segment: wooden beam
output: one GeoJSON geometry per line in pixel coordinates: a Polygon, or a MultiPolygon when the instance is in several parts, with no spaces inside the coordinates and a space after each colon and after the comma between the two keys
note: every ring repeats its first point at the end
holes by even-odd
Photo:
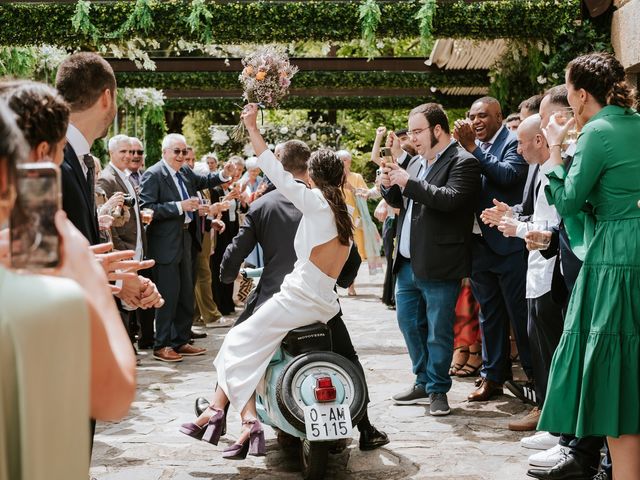
{"type": "MultiPolygon", "coordinates": [[[[378,89],[374,88],[332,89],[315,88],[313,89],[292,89],[289,96],[298,97],[396,97],[413,96],[420,97],[432,94],[428,89],[408,88],[382,88],[378,89]]],[[[167,98],[241,98],[243,93],[241,89],[231,89],[227,90],[162,90],[167,98]]]]}
{"type": "MultiPolygon", "coordinates": [[[[436,66],[427,66],[423,57],[382,57],[369,60],[365,58],[349,58],[323,57],[321,58],[290,58],[291,63],[297,66],[302,71],[379,71],[402,72],[436,72],[441,70],[436,66]]],[[[228,72],[241,71],[243,67],[240,58],[229,59],[208,57],[172,57],[168,58],[151,58],[156,64],[156,72],[228,72]]],[[[133,62],[127,59],[107,58],[115,72],[136,72],[140,71],[133,62]]]]}

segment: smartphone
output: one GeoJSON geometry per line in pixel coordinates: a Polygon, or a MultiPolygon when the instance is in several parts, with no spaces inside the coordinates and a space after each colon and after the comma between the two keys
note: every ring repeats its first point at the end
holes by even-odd
{"type": "Polygon", "coordinates": [[[380,157],[386,162],[393,162],[393,156],[391,150],[391,148],[387,147],[381,147],[380,150],[380,157]]]}
{"type": "Polygon", "coordinates": [[[10,217],[10,251],[12,267],[17,269],[38,270],[57,267],[60,262],[60,241],[54,221],[55,214],[61,207],[61,189],[60,170],[56,164],[48,162],[40,163],[25,163],[18,166],[17,171],[17,200],[10,217]]]}

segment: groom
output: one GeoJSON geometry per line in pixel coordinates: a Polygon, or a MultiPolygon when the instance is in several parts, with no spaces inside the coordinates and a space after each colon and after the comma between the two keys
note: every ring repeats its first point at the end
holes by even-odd
{"type": "MultiPolygon", "coordinates": [[[[243,261],[258,243],[262,246],[264,257],[264,269],[258,286],[250,298],[246,308],[237,321],[242,322],[279,290],[285,276],[293,270],[296,259],[294,247],[294,237],[302,216],[301,212],[287,199],[271,185],[262,197],[252,203],[239,232],[225,251],[221,266],[221,280],[226,283],[233,283],[237,276],[243,261]]],[[[298,183],[308,184],[307,162],[311,153],[308,146],[300,141],[292,140],[282,144],[279,154],[279,158],[285,170],[291,173],[298,183]]],[[[352,361],[365,378],[364,373],[340,313],[328,322],[333,342],[333,351],[352,361]]],[[[369,422],[367,413],[357,425],[360,432],[359,446],[361,450],[372,450],[389,443],[388,435],[379,431],[369,422]]],[[[337,281],[339,285],[345,288],[353,282],[360,264],[360,259],[354,247],[337,281]]],[[[205,399],[199,398],[196,402],[196,411],[198,415],[209,405],[205,399]]]]}

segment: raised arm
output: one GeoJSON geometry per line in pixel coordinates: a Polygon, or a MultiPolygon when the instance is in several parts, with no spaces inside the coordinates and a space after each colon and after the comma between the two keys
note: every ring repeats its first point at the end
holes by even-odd
{"type": "Polygon", "coordinates": [[[304,213],[323,208],[322,199],[304,185],[296,181],[290,173],[284,170],[282,165],[268,148],[257,126],[256,121],[258,108],[256,104],[249,104],[245,106],[242,114],[242,118],[248,131],[251,142],[258,159],[257,166],[261,168],[269,179],[276,187],[288,200],[292,202],[297,209],[304,213]]]}

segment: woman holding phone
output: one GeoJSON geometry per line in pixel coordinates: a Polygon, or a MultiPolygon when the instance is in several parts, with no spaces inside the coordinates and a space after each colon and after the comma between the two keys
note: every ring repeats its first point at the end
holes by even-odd
{"type": "MultiPolygon", "coordinates": [[[[90,453],[89,418],[104,420],[118,420],[126,414],[135,392],[135,359],[111,293],[106,274],[89,248],[87,241],[66,218],[63,211],[55,213],[55,224],[60,235],[59,266],[43,275],[12,271],[5,265],[0,267],[0,389],[0,411],[13,413],[0,421],[0,435],[5,441],[0,443],[0,477],[15,480],[62,480],[88,477],[90,453]],[[49,440],[55,431],[55,442],[49,440]]],[[[0,99],[0,224],[4,224],[16,207],[17,167],[28,158],[29,149],[11,111],[4,101],[0,99]]],[[[38,128],[48,128],[45,123],[38,128]]]]}

